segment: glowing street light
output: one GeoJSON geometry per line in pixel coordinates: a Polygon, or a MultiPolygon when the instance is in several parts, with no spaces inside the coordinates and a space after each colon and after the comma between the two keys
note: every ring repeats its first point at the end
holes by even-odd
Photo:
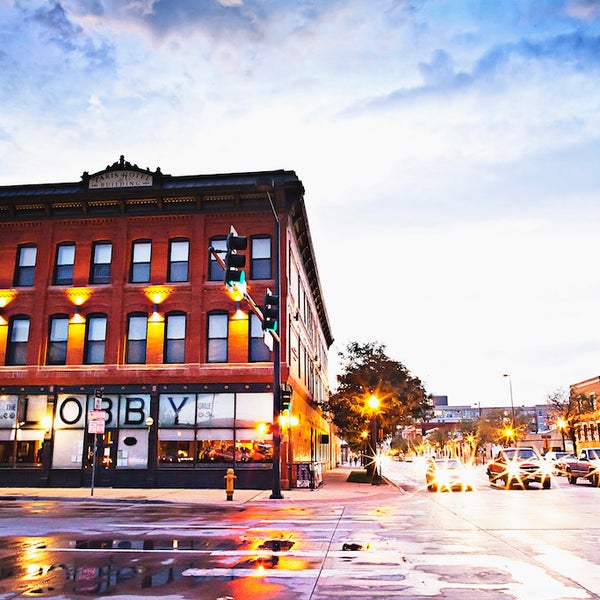
{"type": "Polygon", "coordinates": [[[381,481],[381,477],[378,468],[379,463],[377,453],[377,413],[379,406],[379,400],[375,395],[371,395],[366,403],[371,411],[371,445],[373,454],[374,466],[371,481],[372,485],[379,485],[381,481]]]}

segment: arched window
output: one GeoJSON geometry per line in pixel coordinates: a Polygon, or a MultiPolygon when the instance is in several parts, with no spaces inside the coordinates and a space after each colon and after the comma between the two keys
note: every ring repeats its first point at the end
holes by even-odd
{"type": "Polygon", "coordinates": [[[64,314],[52,315],[49,320],[48,339],[46,358],[46,364],[51,365],[66,365],[69,320],[69,316],[64,314]]]}
{"type": "Polygon", "coordinates": [[[54,285],[72,285],[73,281],[73,276],[75,257],[75,243],[71,242],[66,242],[58,245],[57,248],[54,273],[53,282],[54,285]]]}
{"type": "Polygon", "coordinates": [[[94,242],[92,252],[92,261],[90,275],[90,284],[106,284],[110,283],[111,273],[112,251],[112,243],[108,241],[97,241],[99,242],[94,242]]]}
{"type": "Polygon", "coordinates": [[[214,311],[208,314],[207,331],[207,362],[227,362],[228,356],[228,323],[229,317],[227,312],[223,311],[214,311]]]}
{"type": "Polygon", "coordinates": [[[30,317],[23,315],[18,315],[11,318],[9,325],[6,358],[6,365],[26,365],[26,356],[30,325],[30,317]]]}
{"type": "Polygon", "coordinates": [[[262,324],[259,318],[255,314],[251,313],[250,315],[249,338],[249,362],[267,362],[271,360],[271,355],[269,349],[264,342],[264,332],[262,328],[262,324]]]}
{"type": "Polygon", "coordinates": [[[272,279],[271,241],[271,237],[267,236],[257,236],[251,238],[250,267],[250,279],[272,279]]]}
{"type": "MultiPolygon", "coordinates": [[[[224,281],[224,271],[211,252],[209,252],[208,279],[210,281],[224,281]]],[[[226,237],[222,236],[211,238],[210,245],[216,250],[221,251],[220,256],[224,259],[227,245],[226,242],[226,237]]]]}
{"type": "Polygon", "coordinates": [[[186,326],[186,314],[182,312],[171,312],[166,315],[165,324],[164,361],[164,363],[185,363],[186,326]]]}
{"type": "Polygon", "coordinates": [[[88,315],[86,322],[86,326],[84,352],[84,364],[103,364],[105,359],[106,334],[107,328],[107,315],[98,313],[88,315]]]}
{"type": "Polygon", "coordinates": [[[167,280],[169,282],[186,282],[189,278],[189,240],[185,239],[174,239],[169,241],[169,254],[167,280]]]}
{"type": "Polygon", "coordinates": [[[18,247],[15,269],[14,280],[14,287],[34,286],[34,275],[37,256],[37,247],[33,244],[26,244],[18,247]]]}
{"type": "Polygon", "coordinates": [[[132,247],[130,269],[130,283],[148,283],[150,280],[150,270],[151,262],[152,244],[150,240],[137,240],[132,243],[132,247]]]}
{"type": "Polygon", "coordinates": [[[126,364],[145,364],[146,360],[147,336],[147,332],[148,318],[146,314],[142,313],[131,313],[128,318],[126,349],[126,364]]]}

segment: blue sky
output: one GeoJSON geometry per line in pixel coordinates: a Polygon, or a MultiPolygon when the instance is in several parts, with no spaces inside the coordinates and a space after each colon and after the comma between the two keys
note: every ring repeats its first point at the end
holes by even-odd
{"type": "Polygon", "coordinates": [[[294,169],[302,181],[322,285],[336,343],[330,359],[349,341],[379,341],[435,394],[447,394],[451,404],[508,405],[509,391],[504,373],[511,373],[515,405],[541,403],[555,390],[597,375],[600,364],[600,333],[598,325],[600,230],[600,1],[339,0],[295,2],[287,0],[0,0],[0,184],[76,181],[84,171],[96,172],[122,155],[133,163],[175,175],[278,169],[294,169]]]}

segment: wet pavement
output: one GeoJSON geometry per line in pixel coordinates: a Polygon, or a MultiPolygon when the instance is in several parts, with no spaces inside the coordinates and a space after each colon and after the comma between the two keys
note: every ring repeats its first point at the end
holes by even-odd
{"type": "Polygon", "coordinates": [[[0,513],[0,600],[15,598],[182,598],[250,600],[256,599],[327,600],[346,598],[425,598],[491,600],[563,600],[573,598],[597,598],[600,591],[600,559],[596,559],[599,531],[587,527],[596,511],[595,489],[558,482],[551,490],[501,490],[491,488],[481,475],[475,492],[428,494],[418,471],[412,465],[392,465],[394,485],[351,484],[345,481],[351,469],[343,467],[328,473],[321,489],[284,491],[283,500],[269,500],[270,491],[236,491],[233,503],[225,500],[224,490],[96,490],[92,498],[87,490],[70,490],[69,496],[60,496],[61,490],[12,490],[4,496],[0,513]]]}

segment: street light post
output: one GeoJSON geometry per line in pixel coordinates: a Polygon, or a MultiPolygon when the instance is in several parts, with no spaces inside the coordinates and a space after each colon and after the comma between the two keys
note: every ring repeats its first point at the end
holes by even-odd
{"type": "Polygon", "coordinates": [[[379,400],[375,395],[371,395],[368,401],[368,405],[371,410],[371,443],[373,455],[373,461],[374,465],[371,480],[372,485],[379,485],[381,481],[381,476],[378,470],[379,457],[377,450],[377,409],[379,406],[379,400]]]}
{"type": "Polygon", "coordinates": [[[511,424],[514,429],[515,423],[515,415],[514,404],[513,395],[512,382],[510,374],[504,374],[503,377],[507,377],[509,382],[510,401],[511,403],[511,414],[512,422],[511,424]]]}
{"type": "MultiPolygon", "coordinates": [[[[280,336],[273,336],[273,415],[272,434],[273,438],[272,477],[272,492],[269,499],[282,499],[281,486],[281,429],[279,421],[280,409],[281,359],[280,336]]],[[[273,295],[280,299],[277,303],[277,323],[278,331],[281,331],[280,273],[280,220],[276,211],[271,194],[272,187],[272,183],[257,185],[257,189],[266,193],[275,220],[274,235],[274,286],[273,295]]]]}

